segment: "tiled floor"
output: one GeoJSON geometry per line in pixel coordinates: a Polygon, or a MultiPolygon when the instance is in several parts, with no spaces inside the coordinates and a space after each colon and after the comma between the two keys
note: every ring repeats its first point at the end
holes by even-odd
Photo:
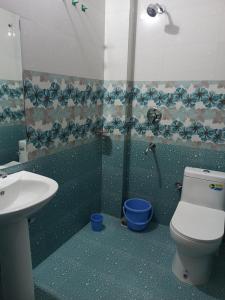
{"type": "Polygon", "coordinates": [[[179,282],[174,276],[171,271],[171,263],[175,250],[174,245],[170,238],[168,226],[152,224],[149,230],[143,233],[134,233],[121,226],[119,220],[110,216],[104,215],[105,222],[105,229],[100,233],[91,232],[90,223],[85,227],[34,270],[34,276],[37,289],[37,300],[45,300],[62,299],[67,300],[71,299],[75,300],[114,299],[118,300],[122,299],[159,300],[185,300],[194,299],[198,300],[219,299],[225,299],[225,246],[221,251],[220,257],[216,259],[214,273],[210,282],[206,287],[193,287],[179,282]]]}

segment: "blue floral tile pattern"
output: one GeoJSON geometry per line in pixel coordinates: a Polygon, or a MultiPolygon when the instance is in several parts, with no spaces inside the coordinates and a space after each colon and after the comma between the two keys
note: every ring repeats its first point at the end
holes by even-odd
{"type": "Polygon", "coordinates": [[[214,108],[225,109],[225,90],[223,87],[220,92],[217,87],[215,92],[215,84],[213,84],[208,89],[204,87],[200,87],[194,88],[194,85],[192,84],[187,88],[183,87],[181,82],[180,87],[175,86],[179,83],[174,83],[174,88],[166,88],[166,83],[161,83],[157,86],[153,86],[154,83],[135,83],[136,87],[134,87],[128,91],[123,89],[120,82],[118,82],[118,86],[108,84],[109,90],[106,89],[105,96],[105,103],[110,104],[115,104],[116,101],[120,101],[121,104],[128,102],[128,99],[136,100],[139,105],[145,106],[151,101],[158,106],[172,107],[176,107],[177,103],[187,108],[193,107],[199,104],[206,108],[214,108]]]}
{"type": "Polygon", "coordinates": [[[24,110],[23,91],[22,82],[18,81],[0,80],[0,124],[8,124],[12,125],[18,123],[24,122],[24,110]]]}
{"type": "Polygon", "coordinates": [[[54,146],[55,140],[56,140],[61,144],[66,144],[70,141],[75,141],[75,139],[84,138],[96,132],[96,130],[101,129],[102,125],[101,121],[99,120],[92,122],[92,120],[87,119],[84,124],[69,122],[66,127],[62,127],[60,123],[55,122],[49,130],[34,129],[33,127],[27,127],[27,133],[28,143],[31,143],[37,149],[54,146]]]}
{"type": "MultiPolygon", "coordinates": [[[[167,143],[180,143],[193,146],[218,150],[225,150],[225,82],[221,81],[183,82],[144,82],[102,81],[26,71],[24,83],[25,102],[29,156],[34,157],[42,153],[51,153],[78,141],[85,142],[94,135],[97,130],[119,137],[131,132],[132,136],[145,136],[147,139],[167,143]],[[150,107],[157,107],[162,112],[163,118],[158,126],[152,126],[146,119],[147,112],[150,107]]],[[[1,112],[5,115],[9,114],[8,110],[1,112]]]]}
{"type": "Polygon", "coordinates": [[[103,111],[104,131],[114,135],[120,136],[126,133],[130,130],[133,136],[145,136],[150,139],[159,140],[166,143],[182,143],[205,148],[212,148],[216,150],[225,150],[225,82],[221,81],[185,82],[140,82],[128,83],[120,81],[109,81],[104,83],[105,89],[104,107],[103,111]],[[161,111],[163,116],[159,126],[153,126],[148,123],[146,115],[149,107],[156,107],[161,111]],[[129,105],[133,115],[127,116],[126,110],[129,105]]]}
{"type": "Polygon", "coordinates": [[[102,82],[97,80],[85,79],[28,71],[24,71],[24,87],[25,101],[26,121],[28,141],[28,148],[29,158],[33,158],[58,151],[63,148],[82,142],[86,142],[95,135],[96,131],[102,130],[103,123],[102,120],[102,109],[105,92],[102,82]]]}

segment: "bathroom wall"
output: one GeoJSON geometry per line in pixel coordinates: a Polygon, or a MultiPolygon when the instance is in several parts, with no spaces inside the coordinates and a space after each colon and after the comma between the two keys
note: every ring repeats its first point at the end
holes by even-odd
{"type": "Polygon", "coordinates": [[[88,0],[81,1],[77,7],[73,7],[70,0],[57,0],[53,2],[49,0],[32,1],[26,0],[17,1],[13,0],[1,0],[1,8],[4,8],[21,16],[22,61],[24,70],[29,70],[57,74],[61,74],[89,78],[103,79],[103,72],[104,64],[103,60],[104,50],[104,26],[105,0],[94,1],[88,0]],[[81,3],[85,4],[89,8],[84,14],[80,8],[81,3]]]}
{"type": "Polygon", "coordinates": [[[27,129],[29,136],[28,144],[29,158],[33,158],[60,150],[69,144],[75,145],[75,140],[86,138],[87,132],[91,130],[88,126],[92,126],[92,132],[101,110],[101,105],[99,97],[101,81],[91,81],[95,78],[99,80],[103,78],[104,66],[104,44],[105,4],[104,0],[98,1],[93,5],[93,1],[82,1],[88,8],[85,13],[81,11],[81,2],[75,8],[70,1],[57,0],[53,6],[52,1],[39,1],[31,4],[30,1],[24,0],[19,4],[13,1],[2,1],[1,6],[20,15],[22,52],[26,97],[25,107],[26,113],[27,129]],[[56,123],[62,126],[60,142],[57,135],[53,137],[51,130],[56,123]],[[66,129],[69,125],[75,127],[80,126],[78,134],[72,135],[66,129]],[[55,90],[50,88],[54,85],[55,90]]]}
{"type": "MultiPolygon", "coordinates": [[[[225,76],[225,63],[224,59],[225,39],[223,32],[225,20],[225,4],[223,0],[208,1],[197,0],[185,1],[171,0],[173,1],[161,0],[160,4],[164,6],[169,14],[164,14],[151,19],[146,12],[147,7],[151,2],[147,0],[138,0],[138,10],[135,57],[135,63],[134,81],[191,81],[214,80],[224,80],[225,76]]],[[[106,0],[106,11],[105,52],[105,67],[104,80],[127,80],[126,64],[128,55],[127,47],[128,43],[130,1],[114,1],[106,0]]]]}
{"type": "MultiPolygon", "coordinates": [[[[117,75],[119,80],[115,80],[116,75],[106,77],[105,85],[109,93],[106,93],[104,112],[104,129],[111,139],[111,154],[112,162],[119,146],[128,132],[130,137],[126,153],[120,153],[118,160],[125,162],[127,171],[122,180],[127,185],[127,189],[119,199],[115,196],[109,201],[105,200],[105,211],[113,214],[120,215],[122,201],[129,197],[143,197],[152,201],[155,208],[155,217],[160,223],[168,224],[179,199],[179,194],[175,189],[175,182],[182,181],[182,175],[186,165],[225,171],[224,161],[225,139],[225,88],[224,58],[221,54],[225,49],[224,37],[222,35],[222,29],[224,25],[224,2],[219,0],[213,3],[210,1],[206,4],[199,0],[192,3],[183,1],[162,1],[170,14],[170,26],[168,26],[168,15],[162,15],[152,19],[145,14],[149,1],[138,1],[138,9],[134,66],[134,81],[124,88],[124,84],[127,78],[121,78],[120,69],[117,75]],[[147,121],[146,115],[149,107],[158,107],[163,116],[159,126],[151,126],[147,121]],[[145,156],[144,151],[150,141],[157,143],[156,158],[151,154],[145,156]],[[125,118],[124,107],[132,112],[129,119],[125,118]],[[113,203],[118,207],[117,211],[111,209],[113,203]]],[[[117,190],[113,188],[115,182],[109,176],[112,191],[118,196],[117,190]]],[[[110,43],[110,35],[106,32],[106,40],[110,43]]],[[[130,20],[131,25],[135,20],[130,20]]],[[[117,47],[115,43],[111,47],[117,47]]],[[[110,155],[106,159],[110,161],[110,155]]]]}
{"type": "Polygon", "coordinates": [[[110,0],[106,0],[105,5],[105,48],[104,71],[104,80],[127,80],[127,71],[128,49],[129,22],[130,10],[130,0],[122,0],[124,1],[116,0],[112,1],[110,0]]]}
{"type": "Polygon", "coordinates": [[[177,0],[161,0],[160,4],[164,6],[168,12],[171,20],[170,22],[167,13],[151,19],[146,13],[146,9],[150,2],[147,0],[140,0],[138,3],[137,36],[135,68],[135,81],[184,81],[221,80],[225,80],[225,62],[224,58],[225,42],[224,32],[225,20],[225,4],[223,0],[217,0],[213,1],[209,0],[204,1],[200,0],[181,1],[177,0]]]}
{"type": "Polygon", "coordinates": [[[0,73],[0,80],[10,80],[22,82],[22,76],[21,53],[20,35],[19,24],[19,16],[10,12],[6,11],[0,7],[0,40],[1,44],[0,53],[0,66],[1,64],[0,73]],[[9,25],[13,25],[13,28],[9,28],[9,25]]]}
{"type": "Polygon", "coordinates": [[[21,49],[20,41],[19,18],[17,15],[0,8],[0,67],[0,132],[0,166],[13,160],[18,161],[18,140],[25,138],[24,113],[24,109],[22,81],[21,49]],[[13,28],[8,27],[9,24],[13,24],[13,28]]]}
{"type": "Polygon", "coordinates": [[[23,92],[22,81],[0,80],[0,138],[0,165],[12,161],[18,161],[18,141],[25,138],[26,135],[25,128],[24,101],[23,96],[23,92]]]}
{"type": "Polygon", "coordinates": [[[96,138],[92,142],[58,152],[51,155],[41,157],[21,165],[6,169],[8,173],[24,170],[37,173],[46,176],[50,177],[57,181],[59,185],[59,189],[56,195],[50,202],[35,215],[30,218],[30,235],[32,255],[33,266],[37,265],[52,253],[73,235],[89,222],[90,214],[94,212],[98,212],[101,208],[101,204],[100,200],[101,196],[101,142],[96,138]]]}
{"type": "Polygon", "coordinates": [[[1,7],[12,11],[21,16],[22,57],[24,74],[25,108],[29,156],[32,160],[23,165],[7,169],[8,173],[24,169],[53,178],[59,183],[59,191],[49,204],[40,211],[31,221],[30,226],[33,263],[36,265],[49,255],[88,222],[91,213],[100,211],[101,185],[101,139],[94,134],[99,127],[98,118],[101,114],[102,106],[100,91],[100,81],[103,77],[104,67],[104,39],[105,1],[81,1],[77,7],[72,6],[71,1],[27,1],[1,0],[1,7]],[[80,10],[81,2],[89,8],[85,13],[80,10]]]}
{"type": "Polygon", "coordinates": [[[104,94],[102,87],[102,82],[98,80],[80,78],[62,75],[56,75],[31,71],[26,71],[24,74],[25,100],[25,106],[27,133],[28,137],[27,142],[27,147],[29,159],[33,159],[37,157],[47,155],[86,143],[86,144],[92,141],[96,134],[102,127],[102,102],[104,94]]]}

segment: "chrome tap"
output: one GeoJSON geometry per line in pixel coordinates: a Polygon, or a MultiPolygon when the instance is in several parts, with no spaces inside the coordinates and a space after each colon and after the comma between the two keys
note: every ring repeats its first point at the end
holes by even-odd
{"type": "Polygon", "coordinates": [[[154,143],[150,143],[146,149],[145,151],[145,155],[147,155],[149,151],[152,152],[154,152],[156,147],[156,145],[154,143]]]}

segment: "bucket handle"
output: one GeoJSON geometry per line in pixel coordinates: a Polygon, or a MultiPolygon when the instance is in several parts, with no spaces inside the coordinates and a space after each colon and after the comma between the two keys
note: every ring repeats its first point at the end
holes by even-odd
{"type": "Polygon", "coordinates": [[[125,208],[123,205],[123,211],[124,215],[128,222],[138,225],[141,225],[146,224],[150,222],[153,216],[153,206],[151,209],[151,213],[148,220],[146,222],[140,223],[138,222],[136,223],[132,221],[128,218],[126,214],[125,208]]]}

